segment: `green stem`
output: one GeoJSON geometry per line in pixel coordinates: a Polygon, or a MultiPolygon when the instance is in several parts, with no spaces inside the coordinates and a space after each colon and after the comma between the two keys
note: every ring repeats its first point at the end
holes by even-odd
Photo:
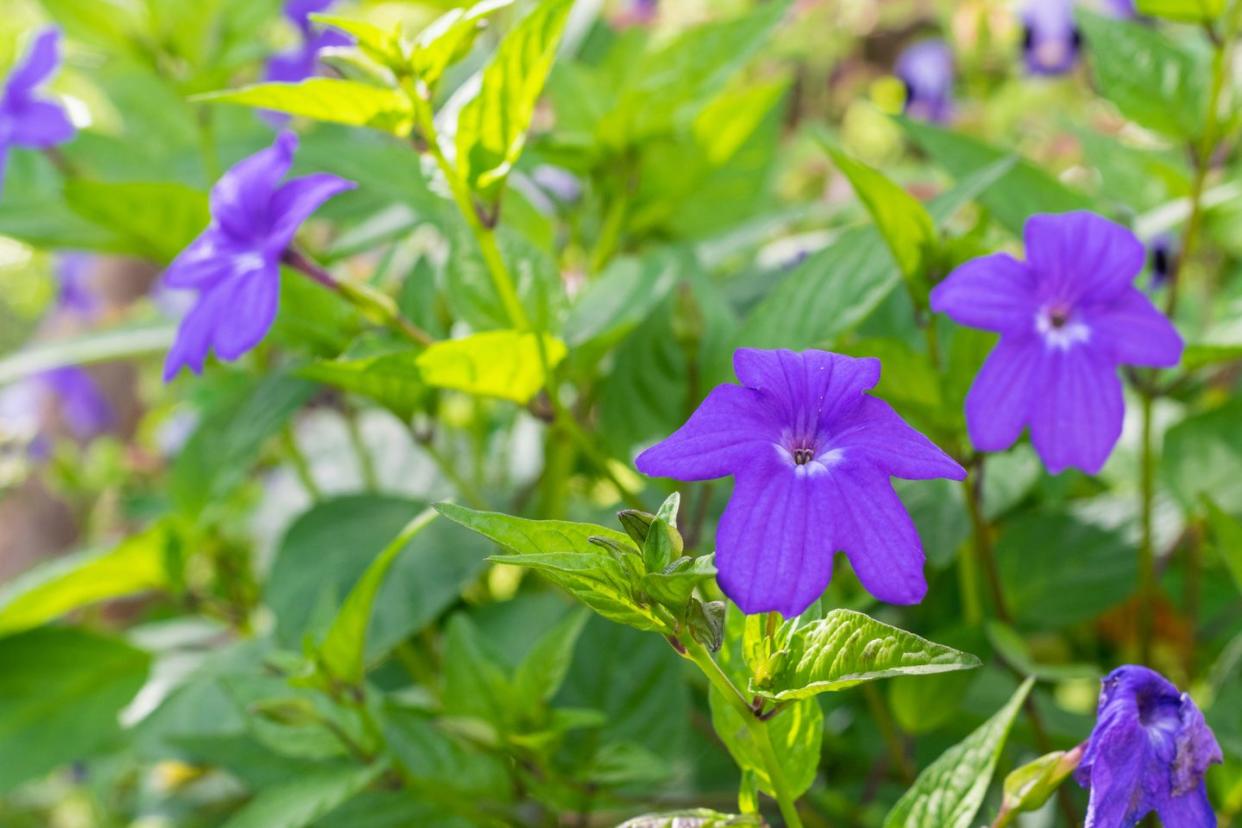
{"type": "Polygon", "coordinates": [[[982,507],[983,489],[984,458],[981,454],[972,465],[972,473],[963,483],[965,497],[972,526],[975,556],[984,572],[993,604],[994,611],[998,619],[1005,623],[1009,623],[1011,619],[1007,607],[991,540],[991,530],[982,507]]]}
{"type": "Polygon", "coordinates": [[[285,449],[300,483],[313,502],[321,499],[321,492],[313,477],[309,463],[297,443],[292,426],[287,423],[282,432],[285,449]]]}
{"type": "Polygon", "coordinates": [[[1154,453],[1152,443],[1152,427],[1153,399],[1150,393],[1143,392],[1141,410],[1141,439],[1140,506],[1141,532],[1138,567],[1139,571],[1139,606],[1137,611],[1139,652],[1140,663],[1150,663],[1155,602],[1153,526],[1154,482],[1154,453]]]}
{"type": "Polygon", "coordinates": [[[866,683],[864,687],[864,696],[869,709],[880,731],[889,753],[894,770],[904,784],[909,785],[914,781],[915,774],[901,741],[896,725],[883,698],[873,683],[866,683]]]}
{"type": "Polygon", "coordinates": [[[411,435],[433,461],[444,476],[457,488],[458,492],[473,508],[485,510],[489,508],[488,504],[478,491],[464,476],[460,474],[455,466],[434,444],[434,437],[424,437],[415,432],[411,435]]]}
{"type": "Polygon", "coordinates": [[[379,482],[373,458],[365,443],[359,422],[357,409],[347,403],[343,407],[343,415],[351,447],[357,459],[361,477],[367,492],[375,492],[379,490],[379,482]]]}
{"type": "Polygon", "coordinates": [[[791,793],[771,740],[767,724],[756,717],[754,708],[748,703],[745,697],[701,644],[690,638],[683,643],[685,656],[696,664],[715,688],[735,707],[745,722],[749,733],[759,753],[780,811],[788,828],[802,828],[802,823],[796,807],[796,799],[791,793]]]}

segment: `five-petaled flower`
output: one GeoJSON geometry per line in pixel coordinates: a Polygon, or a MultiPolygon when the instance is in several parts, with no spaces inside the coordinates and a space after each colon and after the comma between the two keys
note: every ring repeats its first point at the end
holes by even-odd
{"type": "Polygon", "coordinates": [[[199,373],[210,349],[221,359],[232,360],[254,347],[267,332],[275,318],[278,303],[280,262],[300,225],[329,198],[355,186],[353,182],[323,172],[281,182],[289,170],[297,144],[296,135],[287,132],[279,135],[272,146],[242,160],[223,175],[211,191],[211,224],[168,268],[162,280],[168,287],[198,291],[198,300],[182,320],[174,343],[166,359],[164,377],[170,381],[183,365],[199,373]]]}
{"type": "Polygon", "coordinates": [[[690,481],[734,476],[734,491],[717,529],[716,558],[720,587],[746,614],[777,610],[787,617],[797,616],[820,596],[831,579],[835,551],[844,551],[864,587],[878,599],[897,604],[918,603],[926,592],[921,543],[912,521],[889,479],[965,478],[964,469],[905,421],[886,403],[865,393],[879,382],[880,362],[873,358],[853,358],[826,352],[739,349],[733,359],[740,385],[718,385],[678,431],[638,456],[637,467],[646,474],[690,481]]]}
{"type": "Polygon", "coordinates": [[[1103,466],[1121,434],[1125,406],[1117,367],[1124,364],[1165,367],[1177,364],[1184,344],[1173,325],[1133,283],[1144,264],[1145,248],[1129,230],[1090,212],[1035,215],[1025,225],[1026,262],[1002,253],[978,258],[960,266],[931,292],[931,306],[962,324],[1002,334],[976,378],[966,400],[966,418],[971,439],[978,450],[997,451],[1009,447],[1029,424],[1032,442],[1049,471],[1055,474],[1072,465],[1094,475],[1103,466]]]}
{"type": "Polygon", "coordinates": [[[36,149],[45,149],[69,141],[75,135],[75,129],[62,107],[57,103],[39,96],[37,88],[54,73],[59,63],[59,33],[55,28],[44,30],[35,38],[26,59],[15,66],[6,80],[0,100],[0,185],[2,185],[6,158],[9,149],[13,146],[36,149]]]}
{"type": "Polygon", "coordinates": [[[932,39],[917,42],[906,48],[898,58],[894,71],[905,87],[906,97],[903,111],[910,117],[937,122],[947,122],[951,119],[954,65],[952,52],[944,41],[932,39]]]}
{"type": "Polygon", "coordinates": [[[1103,680],[1096,723],[1075,776],[1081,786],[1091,788],[1086,828],[1132,828],[1146,815],[1155,810],[1166,828],[1214,828],[1216,820],[1207,798],[1204,776],[1209,765],[1223,762],[1221,749],[1194,701],[1161,675],[1145,667],[1132,665],[1117,668],[1103,680]]]}

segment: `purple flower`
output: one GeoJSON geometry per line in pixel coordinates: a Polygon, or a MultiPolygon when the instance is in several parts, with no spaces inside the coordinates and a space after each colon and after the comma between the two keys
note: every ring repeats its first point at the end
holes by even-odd
{"type": "Polygon", "coordinates": [[[64,366],[50,370],[39,375],[39,379],[56,402],[63,422],[77,439],[87,441],[107,430],[115,420],[112,407],[96,383],[87,372],[77,366],[64,366]]]}
{"type": "Polygon", "coordinates": [[[58,255],[57,270],[59,289],[56,305],[59,309],[69,311],[85,317],[94,316],[99,309],[100,301],[91,286],[91,278],[94,256],[81,252],[68,252],[58,255]]]}
{"type": "Polygon", "coordinates": [[[946,122],[951,118],[954,71],[952,54],[947,44],[940,40],[922,40],[908,47],[900,54],[895,67],[895,73],[905,86],[906,96],[904,112],[914,118],[936,122],[946,122]]]}
{"type": "Polygon", "coordinates": [[[1163,233],[1150,240],[1147,246],[1150,275],[1149,288],[1154,291],[1163,287],[1174,274],[1177,268],[1178,252],[1178,242],[1171,234],[1163,233]]]}
{"type": "Polygon", "coordinates": [[[299,30],[301,43],[293,50],[273,56],[267,63],[265,76],[268,81],[275,82],[296,83],[314,75],[317,69],[319,52],[326,48],[349,46],[352,42],[350,37],[341,32],[333,30],[316,31],[310,18],[311,14],[321,12],[330,7],[335,0],[287,0],[284,6],[284,14],[299,30]]]}
{"type": "Polygon", "coordinates": [[[210,349],[221,359],[233,360],[257,345],[274,321],[278,302],[280,261],[300,225],[328,199],[357,185],[325,172],[280,182],[290,168],[298,140],[294,133],[280,133],[273,145],[241,161],[224,174],[211,191],[211,222],[207,229],[176,258],[164,274],[164,286],[198,291],[196,303],[183,319],[165,364],[164,380],[171,380],[183,365],[199,374],[210,349]]]}
{"type": "Polygon", "coordinates": [[[777,610],[787,617],[797,616],[821,595],[831,579],[835,551],[844,551],[864,587],[879,600],[901,604],[918,603],[926,593],[921,543],[911,520],[889,479],[965,478],[965,470],[907,423],[886,403],[866,394],[879,380],[880,362],[873,358],[853,358],[826,352],[739,349],[733,363],[741,385],[718,385],[676,433],[640,454],[635,463],[644,474],[691,481],[734,476],[734,490],[717,530],[716,559],[721,589],[746,613],[777,610]]]}
{"type": "Polygon", "coordinates": [[[1029,0],[1023,8],[1021,15],[1023,26],[1023,55],[1028,71],[1037,75],[1059,75],[1069,72],[1076,63],[1081,45],[1081,36],[1073,16],[1074,0],[1029,0]]]}
{"type": "Polygon", "coordinates": [[[987,359],[966,398],[966,418],[971,439],[978,450],[997,451],[1009,447],[1029,424],[1033,445],[1052,474],[1071,466],[1096,474],[1106,461],[1121,432],[1125,412],[1118,366],[1125,364],[1165,367],[1177,364],[1184,344],[1175,328],[1132,283],[1144,265],[1145,248],[1128,229],[1087,211],[1032,216],[1025,225],[1026,262],[999,253],[962,264],[931,292],[931,307],[961,324],[1001,333],[999,342],[987,359]]]}
{"type": "Polygon", "coordinates": [[[1214,828],[1217,822],[1208,801],[1204,776],[1209,765],[1223,762],[1221,749],[1193,700],[1156,672],[1140,665],[1119,666],[1103,680],[1097,719],[1075,777],[1081,786],[1091,788],[1086,828],[1132,828],[1146,815],[1155,810],[1166,828],[1214,828]]]}
{"type": "Polygon", "coordinates": [[[1114,18],[1121,19],[1133,19],[1137,17],[1137,11],[1135,0],[1102,0],[1102,11],[1114,18]]]}
{"type": "Polygon", "coordinates": [[[37,149],[47,148],[66,142],[74,136],[75,129],[60,105],[37,95],[37,87],[56,71],[59,61],[59,31],[52,27],[41,32],[35,39],[24,61],[17,64],[9,75],[0,98],[0,184],[2,184],[5,161],[9,148],[14,146],[37,149]]]}

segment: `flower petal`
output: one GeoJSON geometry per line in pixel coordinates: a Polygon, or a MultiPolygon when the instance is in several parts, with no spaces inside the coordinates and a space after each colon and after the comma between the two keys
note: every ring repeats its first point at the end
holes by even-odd
{"type": "Polygon", "coordinates": [[[907,424],[887,402],[871,397],[864,397],[863,401],[838,428],[842,429],[832,436],[830,450],[842,449],[848,461],[853,461],[855,453],[860,454],[888,475],[908,479],[946,478],[960,480],[965,478],[967,471],[929,439],[907,424]]]}
{"type": "Polygon", "coordinates": [[[1067,349],[1052,348],[1046,351],[1042,362],[1041,377],[1031,410],[1030,424],[1032,442],[1049,472],[1055,474],[1073,465],[1089,474],[1096,474],[1107,460],[1121,433],[1125,414],[1121,382],[1114,364],[1096,349],[1089,347],[1072,347],[1067,349]]]}
{"type": "Polygon", "coordinates": [[[1145,248],[1135,235],[1125,227],[1087,210],[1055,214],[1038,214],[1029,218],[1024,228],[1027,261],[1040,277],[1040,290],[1044,297],[1072,303],[1082,298],[1092,301],[1106,300],[1131,284],[1142,269],[1145,259],[1145,248]]]}
{"type": "Polygon", "coordinates": [[[56,69],[60,59],[59,49],[60,33],[55,27],[49,27],[40,32],[33,41],[23,60],[18,63],[9,74],[6,86],[7,97],[18,98],[28,96],[33,88],[51,76],[56,69]]]}
{"type": "Polygon", "coordinates": [[[1215,814],[1210,804],[1205,783],[1200,782],[1195,788],[1181,795],[1172,797],[1157,804],[1157,811],[1164,828],[1215,828],[1217,823],[1215,814]]]}
{"type": "Polygon", "coordinates": [[[769,392],[769,399],[784,426],[796,433],[814,434],[819,426],[847,413],[861,401],[863,393],[876,385],[880,375],[880,361],[874,358],[856,358],[818,350],[810,350],[798,353],[788,350],[763,350],[742,348],[734,352],[734,368],[740,382],[745,386],[769,392]]]}
{"type": "Polygon", "coordinates": [[[925,556],[913,521],[885,475],[865,464],[853,464],[846,461],[821,476],[829,483],[834,522],[833,535],[836,547],[844,551],[864,588],[877,599],[894,604],[914,604],[923,600],[927,587],[923,571],[925,556]]]}
{"type": "Polygon", "coordinates": [[[982,451],[998,451],[1006,449],[1016,441],[1029,419],[1044,352],[1043,344],[1033,337],[1017,337],[1003,336],[985,361],[965,400],[965,412],[969,435],[975,448],[982,451]]]}
{"type": "Polygon", "coordinates": [[[270,146],[244,159],[225,172],[212,189],[210,198],[212,215],[223,229],[239,240],[262,240],[270,230],[271,214],[271,202],[280,181],[288,173],[298,142],[297,136],[291,132],[282,132],[270,146]]]}
{"type": "Polygon", "coordinates": [[[998,332],[1020,332],[1033,330],[1037,303],[1035,296],[1036,276],[1027,265],[1008,255],[1001,253],[974,259],[958,267],[931,291],[930,300],[932,310],[946,314],[960,324],[998,332]]]}
{"type": "Polygon", "coordinates": [[[827,473],[807,474],[777,462],[773,453],[771,459],[754,462],[737,475],[733,493],[717,528],[716,559],[719,586],[747,614],[776,611],[789,619],[801,613],[822,594],[831,579],[833,558],[827,473]]]}
{"type": "Polygon", "coordinates": [[[202,295],[181,321],[174,341],[166,357],[163,375],[164,382],[170,382],[183,367],[188,367],[193,373],[201,374],[215,328],[227,312],[227,308],[220,308],[210,292],[202,295]]]}
{"type": "Polygon", "coordinates": [[[327,200],[340,193],[355,188],[357,183],[327,173],[318,173],[291,180],[278,189],[271,202],[272,223],[269,243],[282,249],[289,245],[301,224],[327,200]]]}
{"type": "Polygon", "coordinates": [[[227,239],[210,227],[199,236],[177,256],[164,272],[162,282],[169,287],[182,289],[187,288],[206,289],[228,275],[232,267],[233,251],[226,247],[227,239]]]}
{"type": "Polygon", "coordinates": [[[1144,769],[1149,760],[1147,738],[1142,728],[1135,721],[1120,724],[1110,729],[1106,735],[1088,749],[1090,763],[1085,759],[1075,775],[1081,785],[1090,787],[1090,796],[1084,828],[1111,828],[1134,825],[1151,808],[1146,803],[1141,786],[1144,769]]]}
{"type": "Polygon", "coordinates": [[[279,267],[272,262],[245,276],[235,278],[216,289],[221,295],[219,301],[230,309],[228,315],[214,330],[213,341],[217,357],[226,360],[236,359],[259,343],[270,329],[277,312],[280,280],[279,267]]]}
{"type": "Polygon", "coordinates": [[[47,101],[34,100],[24,102],[11,112],[15,126],[11,140],[17,145],[36,149],[54,146],[71,140],[75,134],[75,128],[60,105],[47,101]]]}
{"type": "Polygon", "coordinates": [[[1094,341],[1111,352],[1114,360],[1118,363],[1170,368],[1179,362],[1184,345],[1182,338],[1171,321],[1155,307],[1147,296],[1137,289],[1131,287],[1123,290],[1108,303],[1087,307],[1084,311],[1094,341]]]}
{"type": "Polygon", "coordinates": [[[773,444],[780,434],[780,423],[772,419],[761,392],[733,385],[721,385],[712,390],[684,425],[666,439],[642,452],[635,461],[638,469],[646,475],[688,481],[712,479],[735,474],[767,456],[777,456],[773,444]]]}

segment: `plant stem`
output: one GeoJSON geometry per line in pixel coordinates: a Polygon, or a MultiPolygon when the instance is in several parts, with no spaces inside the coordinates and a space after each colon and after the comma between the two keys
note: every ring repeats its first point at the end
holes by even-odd
{"type": "Polygon", "coordinates": [[[373,459],[363,437],[358,418],[358,411],[346,402],[343,406],[343,416],[350,444],[358,462],[360,474],[365,487],[368,492],[375,492],[379,490],[379,483],[373,459]]]}
{"type": "Polygon", "coordinates": [[[788,828],[802,828],[802,822],[796,808],[795,798],[791,794],[781,766],[772,743],[767,724],[756,716],[755,710],[704,647],[691,637],[683,643],[685,656],[697,665],[711,683],[729,703],[733,704],[746,723],[748,731],[759,753],[780,811],[788,828]]]}
{"type": "Polygon", "coordinates": [[[866,683],[863,689],[866,702],[886,744],[893,767],[901,781],[908,786],[914,781],[915,774],[901,741],[900,735],[884,700],[873,683],[866,683]]]}
{"type": "Polygon", "coordinates": [[[283,439],[287,453],[292,464],[296,475],[303,488],[312,501],[319,501],[322,496],[321,491],[315,481],[308,461],[298,445],[292,426],[287,423],[282,432],[283,439]]]}
{"type": "Polygon", "coordinates": [[[972,464],[972,473],[963,483],[965,497],[972,526],[975,554],[985,574],[995,613],[998,619],[1007,624],[1012,620],[1007,607],[991,540],[991,529],[984,514],[982,502],[984,463],[984,455],[979,455],[972,464]]]}
{"type": "Polygon", "coordinates": [[[1152,425],[1153,399],[1150,393],[1141,392],[1141,439],[1140,506],[1141,532],[1138,567],[1139,585],[1139,604],[1137,611],[1139,654],[1140,663],[1150,664],[1156,593],[1154,579],[1153,508],[1154,498],[1154,455],[1152,443],[1152,425]]]}

